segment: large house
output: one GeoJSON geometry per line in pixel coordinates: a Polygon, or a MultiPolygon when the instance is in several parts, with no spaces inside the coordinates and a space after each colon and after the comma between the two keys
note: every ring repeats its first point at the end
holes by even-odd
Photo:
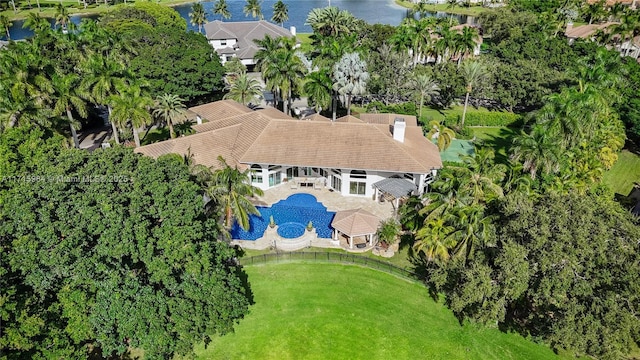
{"type": "Polygon", "coordinates": [[[252,185],[265,190],[279,186],[304,187],[327,187],[345,196],[359,196],[379,199],[389,194],[396,198],[410,194],[419,194],[425,192],[442,164],[437,146],[426,139],[414,116],[387,114],[363,114],[360,119],[353,117],[339,119],[333,122],[323,116],[315,116],[312,121],[295,119],[273,108],[253,110],[229,99],[189,108],[201,120],[207,121],[194,126],[195,134],[136,148],[136,152],[156,158],[162,155],[172,153],[183,155],[190,154],[195,162],[215,169],[219,167],[218,156],[222,156],[227,163],[242,170],[250,169],[252,185]]]}
{"type": "Polygon", "coordinates": [[[290,37],[295,36],[295,27],[288,30],[263,20],[257,21],[231,22],[223,22],[217,20],[204,25],[205,33],[208,41],[212,46],[220,57],[223,64],[235,57],[239,58],[242,63],[247,66],[251,66],[255,65],[254,55],[259,49],[254,40],[262,40],[267,34],[271,37],[290,37]]]}
{"type": "MultiPolygon", "coordinates": [[[[566,25],[565,35],[571,45],[576,39],[583,39],[592,41],[596,40],[599,32],[610,32],[613,27],[620,23],[615,22],[605,22],[605,23],[574,26],[572,22],[566,25]]],[[[630,56],[636,59],[640,58],[640,36],[636,36],[630,39],[621,39],[619,35],[614,35],[618,42],[613,48],[619,52],[624,56],[630,56]]]]}

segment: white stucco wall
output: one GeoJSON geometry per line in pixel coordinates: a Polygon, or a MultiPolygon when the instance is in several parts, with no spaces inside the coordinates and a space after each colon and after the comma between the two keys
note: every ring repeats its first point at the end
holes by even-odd
{"type": "Polygon", "coordinates": [[[209,42],[214,49],[219,50],[217,49],[222,49],[228,47],[232,47],[237,43],[236,39],[214,39],[209,41],[209,42]],[[222,42],[226,42],[223,46],[222,42]]]}

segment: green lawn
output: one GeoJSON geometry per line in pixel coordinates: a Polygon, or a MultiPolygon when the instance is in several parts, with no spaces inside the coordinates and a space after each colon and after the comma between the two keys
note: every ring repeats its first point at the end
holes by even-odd
{"type": "Polygon", "coordinates": [[[356,266],[335,264],[281,263],[246,267],[255,301],[247,317],[238,324],[234,333],[213,339],[206,349],[202,345],[196,346],[197,357],[203,359],[469,359],[552,359],[557,357],[549,348],[528,341],[518,335],[502,333],[497,330],[468,325],[461,326],[451,312],[444,305],[435,303],[429,296],[426,288],[420,284],[406,281],[385,273],[356,266]]]}
{"type": "Polygon", "coordinates": [[[604,174],[603,180],[614,192],[625,196],[629,194],[635,182],[640,182],[640,156],[624,149],[619,155],[619,159],[612,168],[604,174]]]}
{"type": "MultiPolygon", "coordinates": [[[[444,3],[445,4],[430,4],[426,6],[426,10],[433,12],[442,12],[455,14],[477,16],[488,9],[481,6],[469,6],[471,7],[456,6],[450,9],[448,4],[444,3]]],[[[410,1],[396,0],[395,3],[403,7],[411,9],[415,7],[415,4],[410,1]]]]}
{"type": "Polygon", "coordinates": [[[507,163],[508,158],[513,139],[518,133],[517,129],[505,127],[469,127],[476,138],[482,140],[486,146],[493,148],[496,154],[496,161],[503,163],[507,163]]]}

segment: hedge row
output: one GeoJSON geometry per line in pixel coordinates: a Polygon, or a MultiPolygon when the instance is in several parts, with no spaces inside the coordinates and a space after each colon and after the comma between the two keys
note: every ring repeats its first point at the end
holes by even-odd
{"type": "Polygon", "coordinates": [[[386,105],[384,103],[377,101],[373,101],[366,106],[366,110],[369,112],[390,113],[410,115],[416,115],[417,111],[415,103],[411,102],[407,102],[398,104],[394,104],[386,105]]]}
{"type": "MultiPolygon", "coordinates": [[[[522,116],[521,115],[508,112],[502,112],[494,111],[490,112],[480,111],[474,111],[470,112],[467,112],[465,120],[465,126],[513,126],[518,122],[522,120],[522,116]]],[[[461,114],[450,114],[445,117],[445,124],[449,126],[460,125],[461,114]]]]}

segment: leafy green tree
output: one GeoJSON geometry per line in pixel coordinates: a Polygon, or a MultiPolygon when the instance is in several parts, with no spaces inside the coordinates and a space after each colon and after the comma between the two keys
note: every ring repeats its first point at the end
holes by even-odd
{"type": "Polygon", "coordinates": [[[207,21],[206,17],[206,13],[202,4],[198,2],[193,4],[191,10],[189,14],[190,23],[195,26],[198,25],[198,32],[202,34],[202,27],[207,21]]]}
{"type": "Polygon", "coordinates": [[[171,139],[175,137],[174,125],[184,122],[186,119],[186,109],[184,105],[184,100],[178,96],[173,94],[164,94],[156,98],[153,113],[154,116],[163,120],[169,127],[171,139]]]}
{"type": "Polygon", "coordinates": [[[169,28],[179,29],[183,31],[187,31],[187,24],[177,11],[170,7],[153,2],[136,2],[131,6],[124,4],[120,4],[110,7],[108,11],[101,16],[100,21],[101,26],[113,31],[123,34],[132,31],[140,30],[140,28],[151,30],[155,29],[158,30],[169,28]]]}
{"type": "Polygon", "coordinates": [[[9,28],[11,28],[13,24],[7,15],[1,14],[0,17],[0,27],[4,29],[6,34],[6,39],[9,40],[11,39],[10,35],[9,28]]]}
{"type": "Polygon", "coordinates": [[[220,168],[214,171],[211,179],[206,190],[206,194],[217,204],[223,209],[223,218],[226,229],[230,231],[234,220],[244,229],[249,229],[249,214],[259,215],[258,211],[247,197],[259,196],[263,195],[262,190],[251,185],[249,171],[251,170],[240,171],[237,167],[232,167],[219,155],[218,160],[220,164],[220,168]]]}
{"type": "Polygon", "coordinates": [[[261,20],[263,19],[263,15],[261,9],[261,2],[258,0],[247,0],[245,5],[243,9],[243,13],[247,16],[251,15],[253,18],[257,18],[261,20]]]}
{"type": "MultiPolygon", "coordinates": [[[[8,358],[57,358],[78,359],[93,356],[124,357],[130,349],[141,349],[148,358],[172,358],[176,356],[192,356],[194,344],[208,341],[209,337],[232,331],[234,323],[247,313],[249,304],[239,269],[233,265],[234,252],[226,244],[216,241],[220,226],[205,214],[200,189],[181,160],[170,156],[155,160],[135,154],[129,149],[119,147],[91,153],[66,149],[56,156],[39,157],[30,181],[17,181],[1,184],[0,236],[3,255],[0,268],[0,295],[3,300],[3,331],[0,337],[0,347],[8,358]]],[[[24,156],[29,153],[18,149],[24,156]]]]}
{"type": "Polygon", "coordinates": [[[419,99],[418,104],[418,117],[422,116],[422,108],[424,104],[425,100],[430,101],[432,96],[436,96],[439,95],[439,91],[440,89],[435,81],[426,74],[419,74],[411,79],[409,86],[410,91],[414,94],[415,97],[419,99]]]}
{"type": "Polygon", "coordinates": [[[461,122],[460,126],[464,128],[464,123],[466,115],[468,104],[469,97],[474,88],[478,86],[481,82],[485,80],[487,73],[487,67],[480,62],[476,61],[468,61],[463,64],[462,71],[465,79],[466,85],[466,93],[465,100],[461,122]]]}
{"type": "Polygon", "coordinates": [[[279,0],[274,4],[273,9],[273,15],[271,20],[276,23],[281,24],[279,25],[284,26],[283,24],[289,19],[288,10],[288,6],[281,0],[279,0]]]}
{"type": "Polygon", "coordinates": [[[226,2],[226,0],[217,0],[215,3],[214,10],[214,14],[216,14],[220,15],[222,19],[227,19],[231,18],[231,14],[229,10],[228,11],[228,6],[226,2]]]}
{"type": "Polygon", "coordinates": [[[347,114],[350,116],[351,100],[354,95],[363,95],[366,91],[366,84],[369,79],[369,74],[367,71],[367,66],[365,61],[361,59],[358,53],[347,53],[335,64],[333,71],[334,83],[332,88],[347,99],[343,104],[347,110],[347,114]]]}
{"type": "Polygon", "coordinates": [[[316,8],[311,11],[307,17],[306,24],[312,28],[314,32],[326,36],[331,36],[335,37],[339,35],[348,35],[357,31],[358,27],[356,19],[352,14],[345,10],[340,10],[339,8],[330,6],[325,8],[316,8]]]}
{"type": "Polygon", "coordinates": [[[231,76],[228,77],[228,84],[227,88],[228,92],[224,97],[226,99],[230,99],[238,102],[247,105],[257,99],[262,95],[262,86],[256,78],[251,77],[245,73],[231,76]]]}

